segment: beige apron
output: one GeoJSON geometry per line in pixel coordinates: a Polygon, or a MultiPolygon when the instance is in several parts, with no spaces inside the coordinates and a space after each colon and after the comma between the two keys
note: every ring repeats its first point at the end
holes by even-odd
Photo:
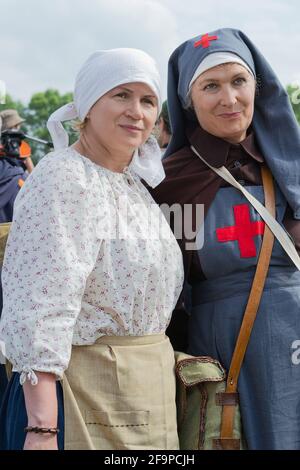
{"type": "Polygon", "coordinates": [[[150,450],[158,449],[173,450],[179,448],[177,431],[175,393],[174,352],[168,338],[164,335],[151,335],[142,337],[124,336],[103,336],[90,346],[73,346],[70,364],[64,375],[63,384],[65,423],[65,449],[106,449],[110,450],[137,449],[150,450]]]}
{"type": "Polygon", "coordinates": [[[8,223],[0,223],[0,264],[2,265],[4,257],[5,249],[9,232],[11,226],[11,222],[6,222],[8,223]]]}

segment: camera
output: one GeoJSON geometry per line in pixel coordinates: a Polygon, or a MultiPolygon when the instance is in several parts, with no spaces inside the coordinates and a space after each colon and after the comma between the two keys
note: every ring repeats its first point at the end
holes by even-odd
{"type": "Polygon", "coordinates": [[[20,151],[20,147],[24,138],[25,138],[25,134],[21,132],[18,130],[6,130],[1,133],[1,156],[4,157],[21,158],[20,151]]]}

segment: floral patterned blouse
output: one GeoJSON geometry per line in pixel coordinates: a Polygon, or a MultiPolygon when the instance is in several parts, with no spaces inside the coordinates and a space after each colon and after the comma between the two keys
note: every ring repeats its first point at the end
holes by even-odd
{"type": "Polygon", "coordinates": [[[17,197],[14,208],[14,217],[7,244],[2,273],[3,295],[3,310],[0,325],[0,339],[5,345],[5,355],[13,365],[13,370],[21,373],[21,384],[27,379],[37,384],[35,371],[52,372],[60,379],[69,362],[72,344],[83,345],[92,344],[102,335],[144,335],[164,333],[182,288],[183,278],[183,268],[181,252],[164,216],[139,178],[129,166],[121,173],[114,172],[94,163],[71,148],[53,152],[44,157],[27,180],[17,197]]]}

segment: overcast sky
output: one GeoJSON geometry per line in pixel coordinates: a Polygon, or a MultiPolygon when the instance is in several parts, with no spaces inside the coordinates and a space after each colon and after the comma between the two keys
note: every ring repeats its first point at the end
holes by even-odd
{"type": "Polygon", "coordinates": [[[164,96],[166,95],[167,60],[171,52],[184,40],[223,27],[233,27],[243,30],[261,50],[273,67],[284,84],[300,80],[300,0],[253,0],[246,2],[239,0],[91,0],[0,0],[0,80],[4,81],[9,94],[26,102],[34,92],[43,91],[49,88],[56,88],[61,92],[72,91],[76,72],[87,57],[93,50],[120,47],[136,47],[145,50],[156,59],[162,76],[164,96]]]}

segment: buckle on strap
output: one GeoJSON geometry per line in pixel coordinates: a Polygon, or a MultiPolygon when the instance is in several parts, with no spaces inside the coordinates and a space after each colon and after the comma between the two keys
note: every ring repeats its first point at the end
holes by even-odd
{"type": "Polygon", "coordinates": [[[220,393],[216,393],[216,404],[220,406],[226,405],[237,406],[239,403],[239,396],[238,392],[218,392],[220,393]]]}

